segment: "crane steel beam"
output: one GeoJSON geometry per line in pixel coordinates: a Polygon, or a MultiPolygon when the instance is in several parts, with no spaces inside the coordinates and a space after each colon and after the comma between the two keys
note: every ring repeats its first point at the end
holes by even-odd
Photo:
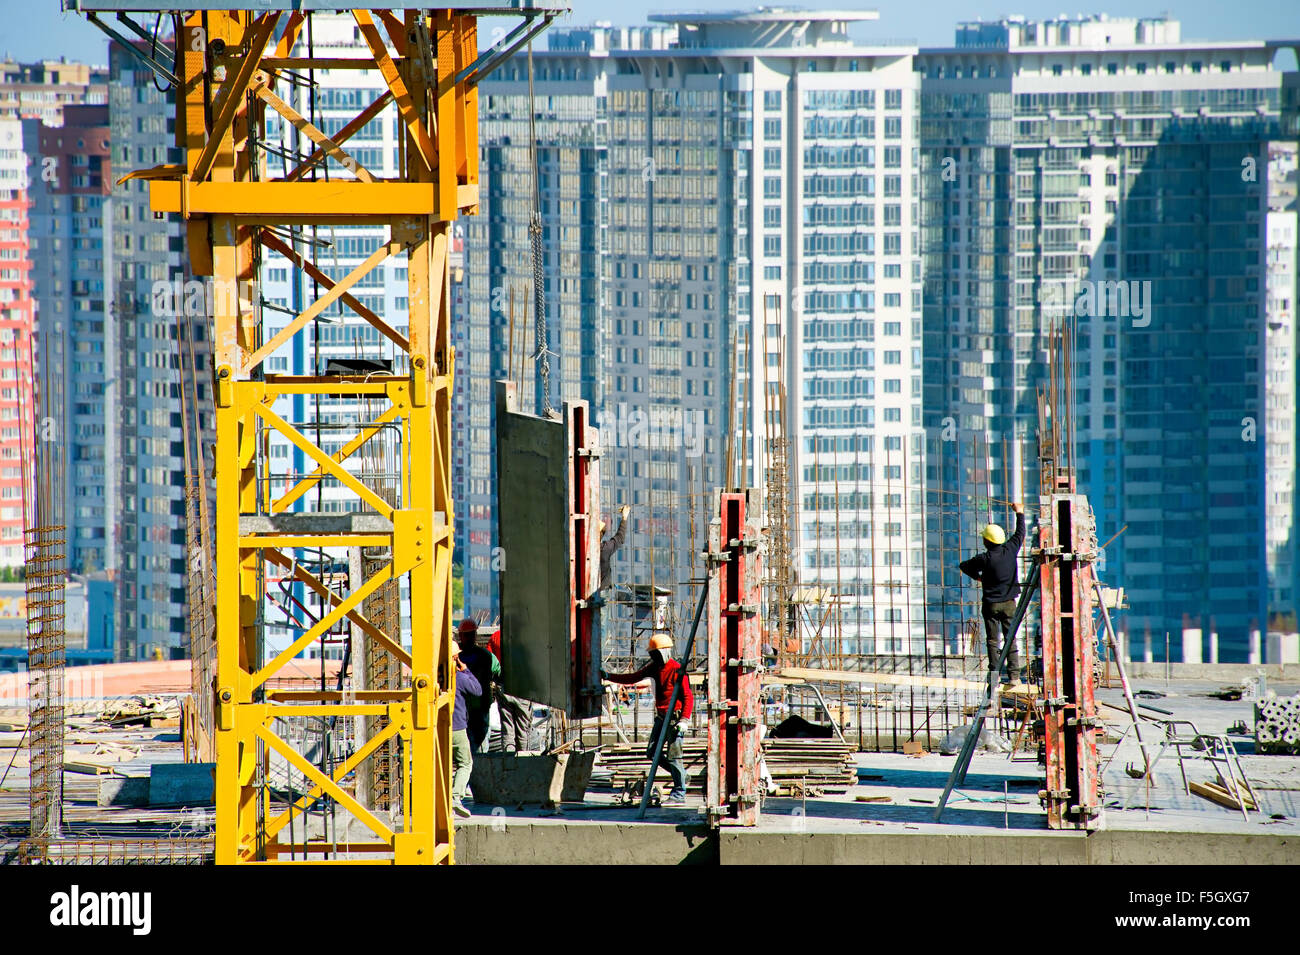
{"type": "MultiPolygon", "coordinates": [[[[216,857],[217,863],[336,862],[448,863],[454,860],[450,744],[455,668],[450,664],[452,525],[450,413],[455,360],[450,341],[449,226],[456,217],[478,211],[477,77],[464,71],[478,60],[477,13],[503,13],[531,18],[555,12],[547,5],[462,2],[454,9],[376,13],[388,37],[377,31],[365,5],[351,10],[372,55],[366,66],[383,75],[400,107],[405,165],[395,180],[357,174],[336,141],[327,139],[274,93],[277,64],[291,57],[298,69],[320,68],[298,39],[306,12],[338,8],[309,0],[259,0],[252,11],[196,0],[177,7],[134,0],[65,0],[66,10],[177,13],[177,137],[185,162],[132,174],[149,182],[153,211],[185,218],[192,269],[222,289],[242,289],[256,280],[261,257],[290,249],[282,238],[289,227],[343,223],[382,226],[389,237],[378,253],[342,280],[320,282],[326,291],[275,335],[264,332],[258,295],[217,295],[213,298],[216,446],[216,670],[213,682],[216,764],[216,857]],[[326,306],[348,306],[395,344],[397,373],[360,376],[277,376],[260,366],[274,348],[306,332],[326,306]],[[297,699],[270,683],[293,654],[348,625],[362,628],[373,646],[393,656],[400,684],[379,695],[342,689],[297,699]],[[323,616],[287,648],[265,649],[264,585],[287,566],[326,591],[323,616]],[[297,495],[293,480],[275,472],[264,434],[279,432],[318,466],[297,487],[331,479],[354,494],[361,511],[353,522],[301,510],[283,513],[297,495]],[[285,721],[305,717],[343,721],[382,717],[384,729],[335,766],[316,765],[282,731],[285,721]],[[356,422],[356,434],[342,451],[321,448],[309,422],[290,421],[293,400],[362,395],[384,407],[377,420],[356,422]],[[388,256],[404,257],[408,275],[409,333],[401,336],[346,292],[388,256]],[[274,178],[259,147],[269,110],[301,129],[322,151],[286,178],[274,178]],[[397,741],[398,811],[388,815],[360,802],[352,778],[381,747],[397,741]],[[361,546],[387,549],[366,580],[349,579],[340,593],[297,565],[301,549],[344,556],[361,546]],[[397,494],[387,496],[348,460],[383,425],[397,432],[397,494]],[[307,839],[300,816],[321,797],[360,823],[331,847],[307,839]],[[369,596],[393,580],[403,580],[410,597],[404,618],[378,627],[362,615],[369,596]],[[307,794],[278,805],[260,782],[272,753],[310,782],[307,794]],[[272,499],[271,483],[284,482],[288,496],[272,499]],[[307,176],[332,163],[329,176],[310,180],[307,176]]],[[[308,260],[315,249],[309,240],[292,242],[289,264],[319,281],[329,273],[308,260]]]]}

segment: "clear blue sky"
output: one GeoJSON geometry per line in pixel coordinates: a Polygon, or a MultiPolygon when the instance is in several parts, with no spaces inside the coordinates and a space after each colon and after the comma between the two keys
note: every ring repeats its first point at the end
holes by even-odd
{"type": "MultiPolygon", "coordinates": [[[[1255,39],[1300,37],[1300,4],[1295,0],[1099,0],[1088,2],[1061,0],[882,0],[877,4],[858,0],[828,0],[824,3],[791,3],[786,6],[811,8],[878,9],[881,19],[862,28],[860,36],[893,39],[914,39],[924,46],[950,45],[957,21],[1019,13],[1036,19],[1062,13],[1105,12],[1112,16],[1155,16],[1167,12],[1182,21],[1184,39],[1255,39]]],[[[98,30],[76,15],[61,12],[59,0],[0,0],[0,54],[23,60],[63,57],[101,63],[106,62],[105,42],[98,30]]],[[[778,5],[776,0],[684,0],[676,3],[670,0],[570,0],[572,11],[566,21],[574,26],[603,19],[622,24],[640,24],[652,10],[724,10],[752,8],[761,4],[778,5]]]]}

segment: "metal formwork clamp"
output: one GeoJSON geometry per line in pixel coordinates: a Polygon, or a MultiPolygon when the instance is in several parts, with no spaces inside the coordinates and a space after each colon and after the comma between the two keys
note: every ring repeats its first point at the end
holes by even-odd
{"type": "Polygon", "coordinates": [[[1102,811],[1096,807],[1087,807],[1079,805],[1070,805],[1067,810],[1067,814],[1072,815],[1078,815],[1090,817],[1100,815],[1102,811]]]}
{"type": "Polygon", "coordinates": [[[729,667],[737,667],[741,669],[752,671],[760,669],[761,661],[756,658],[729,658],[726,665],[729,667]]]}
{"type": "Polygon", "coordinates": [[[742,716],[737,718],[736,722],[742,727],[753,727],[757,726],[759,721],[757,717],[753,716],[742,716]]]}
{"type": "Polygon", "coordinates": [[[1099,718],[1095,716],[1086,716],[1082,717],[1066,719],[1066,727],[1082,727],[1086,728],[1090,727],[1095,728],[1100,726],[1101,722],[1099,718]]]}
{"type": "Polygon", "coordinates": [[[724,713],[729,709],[735,705],[733,701],[726,701],[718,702],[710,701],[705,704],[706,713],[724,713]]]}
{"type": "Polygon", "coordinates": [[[1066,697],[1044,698],[1043,705],[1048,708],[1061,708],[1070,705],[1070,700],[1066,697]]]}
{"type": "Polygon", "coordinates": [[[587,458],[593,460],[599,460],[601,454],[598,450],[587,448],[579,448],[575,450],[575,455],[580,458],[587,458]]]}
{"type": "Polygon", "coordinates": [[[1059,790],[1040,790],[1038,793],[1038,798],[1044,801],[1051,800],[1056,801],[1069,799],[1070,795],[1068,790],[1063,791],[1059,790]]]}
{"type": "Polygon", "coordinates": [[[733,550],[739,549],[747,551],[753,551],[757,549],[758,545],[757,539],[749,538],[741,539],[733,538],[728,541],[727,546],[733,550]]]}
{"type": "Polygon", "coordinates": [[[749,614],[754,614],[758,613],[758,607],[753,604],[734,604],[727,604],[726,612],[732,613],[749,614]]]}
{"type": "Polygon", "coordinates": [[[712,551],[706,550],[701,552],[701,556],[704,562],[718,564],[725,563],[733,559],[733,553],[729,551],[712,551]]]}

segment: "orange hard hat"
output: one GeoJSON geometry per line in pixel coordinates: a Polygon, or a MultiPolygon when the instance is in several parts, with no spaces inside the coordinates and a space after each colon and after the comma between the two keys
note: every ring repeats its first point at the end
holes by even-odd
{"type": "Polygon", "coordinates": [[[649,649],[653,650],[657,649],[665,651],[671,651],[672,647],[672,640],[668,635],[660,633],[653,634],[649,641],[649,649]]]}

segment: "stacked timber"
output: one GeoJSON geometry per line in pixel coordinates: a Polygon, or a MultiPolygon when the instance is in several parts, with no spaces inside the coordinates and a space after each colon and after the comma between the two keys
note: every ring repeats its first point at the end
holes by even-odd
{"type": "MultiPolygon", "coordinates": [[[[763,742],[763,752],[768,770],[779,790],[778,795],[816,795],[843,791],[857,782],[856,759],[852,748],[836,739],[766,738],[763,742]]],[[[611,788],[618,791],[644,777],[649,769],[649,761],[645,756],[645,744],[604,746],[591,779],[591,788],[611,788]]],[[[683,740],[683,754],[688,776],[688,791],[703,792],[707,756],[704,738],[683,740]]],[[[662,767],[658,781],[661,785],[667,784],[668,778],[662,767]]]]}
{"type": "Polygon", "coordinates": [[[1255,730],[1256,752],[1263,754],[1280,754],[1293,755],[1300,754],[1300,695],[1286,698],[1271,696],[1266,697],[1255,704],[1255,730]]]}
{"type": "Polygon", "coordinates": [[[763,742],[763,751],[768,771],[779,788],[781,795],[816,795],[840,792],[857,783],[856,759],[853,748],[837,739],[767,738],[763,742]]]}

